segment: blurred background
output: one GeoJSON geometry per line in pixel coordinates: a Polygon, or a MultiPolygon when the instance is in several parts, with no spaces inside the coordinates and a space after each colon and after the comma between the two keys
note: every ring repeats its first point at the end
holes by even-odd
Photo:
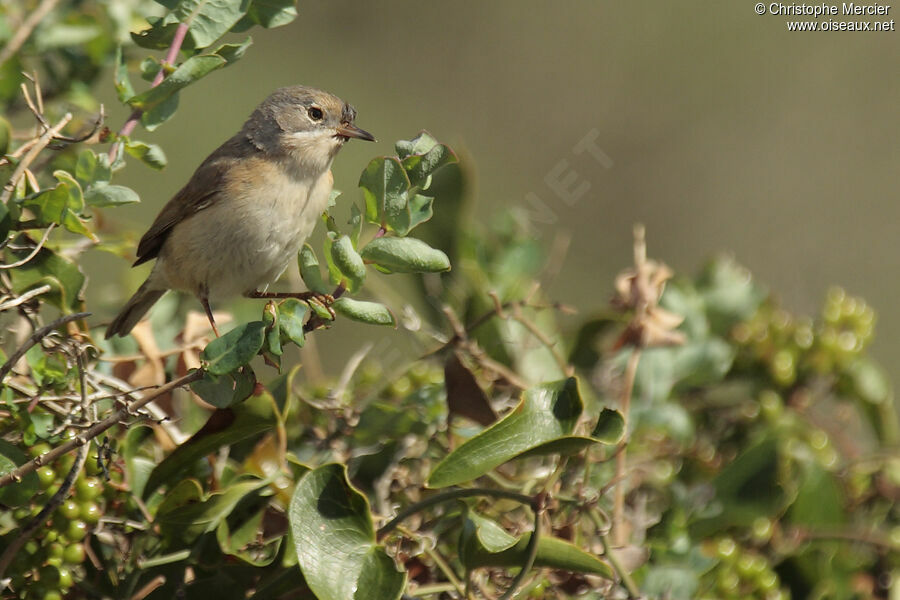
{"type": "MultiPolygon", "coordinates": [[[[427,129],[459,152],[472,178],[467,187],[479,222],[518,206],[531,211],[535,234],[549,244],[568,238],[571,244],[548,296],[578,306],[583,316],[606,305],[615,273],[631,263],[632,224],[646,224],[650,255],[689,275],[716,253],[730,253],[780,296],[789,309],[810,314],[818,308],[829,285],[838,284],[867,299],[879,314],[874,353],[889,369],[900,360],[900,316],[893,310],[900,287],[898,129],[900,32],[787,32],[786,17],[754,14],[754,2],[534,2],[518,1],[431,3],[394,0],[376,3],[302,0],[299,19],[284,28],[254,32],[255,43],[240,62],[190,87],[171,123],[154,133],[137,131],[135,137],[164,146],[170,164],[161,175],[138,165],[125,170],[119,182],[136,188],[144,202],[119,209],[109,216],[141,235],[165,201],[181,187],[203,158],[237,130],[256,104],[276,87],[300,83],[329,90],[358,107],[358,124],[378,136],[378,144],[349,143],[335,163],[336,187],[346,194],[340,202],[359,201],[356,179],[372,155],[393,153],[393,142],[427,129]],[[578,151],[590,143],[594,152],[578,151]]],[[[145,272],[129,273],[123,260],[106,255],[91,267],[101,278],[129,279],[135,287],[145,272]]],[[[126,119],[109,82],[104,92],[114,128],[126,119]]],[[[105,298],[111,316],[118,300],[105,298]]]]}

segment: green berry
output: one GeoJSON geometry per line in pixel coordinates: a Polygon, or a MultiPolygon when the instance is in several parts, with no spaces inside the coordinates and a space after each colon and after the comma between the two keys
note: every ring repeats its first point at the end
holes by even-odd
{"type": "Polygon", "coordinates": [[[44,442],[41,442],[29,448],[29,454],[32,458],[45,454],[51,450],[50,445],[44,442]]]}
{"type": "Polygon", "coordinates": [[[73,543],[65,547],[63,559],[66,564],[73,565],[77,565],[83,562],[85,558],[85,552],[83,544],[79,543],[73,543]]]}
{"type": "Polygon", "coordinates": [[[74,520],[69,523],[65,533],[66,537],[71,541],[78,542],[84,539],[87,535],[88,527],[84,521],[78,520],[74,520]]]}
{"type": "Polygon", "coordinates": [[[732,569],[723,569],[719,571],[717,579],[717,586],[719,590],[726,594],[733,594],[738,592],[741,583],[738,575],[732,569]]]}
{"type": "Polygon", "coordinates": [[[75,500],[69,499],[64,502],[59,508],[58,511],[65,519],[72,520],[78,518],[81,511],[81,507],[75,500]]]}
{"type": "Polygon", "coordinates": [[[93,477],[76,480],[75,494],[78,499],[84,501],[90,501],[95,499],[103,492],[103,486],[99,479],[93,477]]]}
{"type": "Polygon", "coordinates": [[[57,480],[57,475],[54,469],[49,466],[44,466],[37,469],[36,473],[39,481],[40,487],[43,491],[49,489],[57,480]]]}
{"type": "Polygon", "coordinates": [[[103,513],[98,505],[93,502],[86,502],[81,505],[80,515],[82,520],[91,525],[94,525],[98,523],[103,513]]]}
{"type": "Polygon", "coordinates": [[[64,567],[60,567],[58,571],[59,575],[58,583],[61,588],[66,589],[70,588],[74,582],[72,574],[69,569],[64,567]]]}
{"type": "Polygon", "coordinates": [[[721,560],[730,561],[736,558],[738,553],[738,548],[733,539],[727,537],[719,540],[717,547],[717,555],[721,560]]]}
{"type": "Polygon", "coordinates": [[[53,542],[47,545],[46,550],[47,556],[51,558],[62,558],[64,554],[65,548],[61,543],[57,542],[53,542]]]}
{"type": "Polygon", "coordinates": [[[751,528],[754,540],[758,543],[765,543],[770,540],[773,532],[773,523],[768,517],[758,517],[753,523],[751,528]]]}

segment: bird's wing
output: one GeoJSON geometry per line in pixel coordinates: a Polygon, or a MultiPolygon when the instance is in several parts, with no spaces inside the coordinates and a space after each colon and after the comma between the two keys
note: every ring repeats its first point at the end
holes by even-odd
{"type": "Polygon", "coordinates": [[[226,162],[214,160],[207,160],[198,169],[187,184],[165,205],[149,229],[140,240],[137,251],[137,259],[133,267],[158,257],[165,240],[177,224],[214,203],[223,188],[227,172],[226,162]]]}

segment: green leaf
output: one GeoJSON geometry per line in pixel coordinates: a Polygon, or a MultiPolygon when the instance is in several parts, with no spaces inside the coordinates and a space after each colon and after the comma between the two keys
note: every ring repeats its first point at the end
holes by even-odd
{"type": "Polygon", "coordinates": [[[420,224],[431,219],[433,215],[433,204],[434,198],[420,194],[416,194],[409,202],[410,221],[409,230],[411,230],[420,224]]]}
{"type": "Polygon", "coordinates": [[[190,386],[193,392],[206,402],[218,408],[225,408],[245,400],[253,393],[256,383],[256,377],[254,372],[248,365],[233,371],[218,376],[207,372],[202,379],[194,382],[190,386]]]}
{"type": "Polygon", "coordinates": [[[228,32],[247,12],[250,6],[250,0],[156,0],[161,4],[173,11],[166,16],[171,18],[174,22],[189,23],[188,41],[185,45],[189,48],[206,48],[228,32]]]}
{"type": "Polygon", "coordinates": [[[604,408],[599,416],[598,420],[591,435],[591,437],[608,444],[613,444],[618,442],[624,434],[625,428],[625,423],[623,415],[619,411],[612,409],[604,408]]]}
{"type": "Polygon", "coordinates": [[[754,442],[732,462],[723,468],[713,481],[716,492],[715,500],[723,506],[717,514],[698,520],[691,525],[691,537],[706,537],[732,527],[748,527],[761,515],[773,515],[782,512],[787,497],[778,480],[778,454],[777,441],[774,436],[767,436],[754,442]]]}
{"type": "Polygon", "coordinates": [[[121,46],[117,46],[115,58],[114,85],[119,101],[123,103],[135,95],[135,91],[130,81],[128,70],[123,50],[121,46]]]}
{"type": "Polygon", "coordinates": [[[277,305],[278,317],[278,322],[283,340],[290,340],[299,347],[303,347],[305,343],[304,321],[309,311],[308,305],[298,299],[290,298],[283,301],[277,305]]]}
{"type": "Polygon", "coordinates": [[[69,199],[69,193],[67,186],[60,184],[52,188],[48,188],[43,190],[35,196],[25,199],[22,206],[31,210],[35,215],[36,219],[41,225],[46,226],[52,223],[57,224],[61,223],[67,211],[67,207],[69,199]]]}
{"type": "MultiPolygon", "coordinates": [[[[39,487],[38,478],[34,471],[22,476],[21,480],[10,485],[0,488],[0,503],[14,507],[27,505],[38,491],[39,487]]],[[[0,477],[7,474],[30,460],[19,448],[4,440],[0,440],[0,477]]]]}
{"type": "MultiPolygon", "coordinates": [[[[520,566],[525,562],[531,533],[527,533],[519,538],[512,536],[495,522],[472,512],[468,512],[461,533],[459,547],[460,560],[468,570],[481,567],[513,567],[520,566]]],[[[538,567],[548,567],[573,572],[587,573],[613,579],[615,574],[610,566],[595,556],[562,539],[543,535],[538,539],[537,550],[534,565],[538,567]]]]}
{"type": "Polygon", "coordinates": [[[214,531],[242,499],[267,485],[267,481],[254,478],[230,484],[224,491],[212,494],[201,502],[190,502],[170,509],[168,505],[162,505],[157,513],[154,523],[159,526],[161,537],[167,541],[170,547],[189,544],[204,533],[214,531]]]}
{"type": "Polygon", "coordinates": [[[319,263],[314,251],[309,244],[304,244],[298,255],[298,265],[301,276],[305,284],[309,290],[323,294],[327,293],[328,288],[323,280],[319,266],[319,263]]]}
{"type": "Polygon", "coordinates": [[[375,302],[361,301],[345,297],[341,297],[334,302],[332,306],[336,313],[343,315],[353,320],[374,325],[396,326],[396,321],[391,311],[385,305],[375,302]]]}
{"type": "Polygon", "coordinates": [[[124,186],[111,184],[99,183],[89,187],[85,195],[85,199],[88,205],[99,207],[114,206],[140,202],[140,198],[136,192],[130,188],[124,186]]]}
{"type": "Polygon", "coordinates": [[[0,116],[0,155],[5,155],[8,151],[11,138],[11,127],[7,119],[0,116]]]}
{"type": "Polygon", "coordinates": [[[92,150],[86,149],[79,153],[75,171],[75,176],[80,185],[86,187],[93,184],[102,183],[106,183],[111,179],[112,173],[109,162],[109,157],[105,154],[97,154],[92,150]]]}
{"type": "Polygon", "coordinates": [[[408,273],[425,272],[442,272],[450,269],[450,264],[447,255],[441,251],[433,248],[421,240],[414,238],[404,238],[391,236],[374,239],[362,249],[361,256],[364,260],[371,262],[390,272],[408,273]]]}
{"type": "Polygon", "coordinates": [[[266,510],[259,510],[236,527],[231,527],[228,519],[222,519],[216,530],[216,537],[220,548],[224,554],[238,558],[250,565],[257,567],[262,567],[271,564],[278,555],[283,537],[275,537],[263,542],[259,541],[259,535],[263,528],[263,520],[266,514],[266,510]]]}
{"type": "Polygon", "coordinates": [[[253,0],[251,5],[246,15],[232,30],[237,32],[242,31],[256,24],[266,28],[272,28],[286,25],[297,18],[296,0],[253,0]]]}
{"type": "Polygon", "coordinates": [[[408,142],[397,142],[397,152],[402,158],[402,163],[412,185],[420,189],[425,189],[429,187],[432,174],[443,166],[458,162],[457,157],[449,147],[439,143],[429,134],[423,131],[415,138],[408,142]]]}
{"type": "Polygon", "coordinates": [[[252,44],[252,38],[248,36],[244,41],[238,44],[224,44],[215,49],[212,53],[225,59],[229,65],[239,60],[245,55],[246,51],[252,44]]]}
{"type": "Polygon", "coordinates": [[[141,123],[146,130],[152,132],[171,117],[176,112],[179,102],[179,93],[176,92],[159,104],[147,111],[144,111],[141,116],[141,123]]]}
{"type": "Polygon", "coordinates": [[[52,49],[70,46],[81,46],[93,40],[104,32],[98,24],[76,24],[61,22],[57,22],[41,28],[40,35],[34,36],[35,50],[39,52],[45,52],[52,49]]]}
{"type": "Polygon", "coordinates": [[[358,248],[363,223],[362,214],[360,210],[355,203],[351,205],[351,215],[348,223],[352,229],[350,236],[354,248],[358,248]]]}
{"type": "MultiPolygon", "coordinates": [[[[150,27],[138,32],[131,32],[131,37],[135,44],[143,48],[160,50],[164,50],[170,47],[179,23],[178,17],[171,12],[162,17],[148,16],[146,19],[150,27]]],[[[193,39],[186,38],[182,48],[187,49],[193,45],[193,39]]]]}
{"type": "MultiPolygon", "coordinates": [[[[86,280],[76,263],[55,253],[44,247],[25,265],[9,271],[15,293],[20,295],[28,290],[48,284],[51,286],[51,291],[40,297],[67,313],[77,312],[80,308],[82,300],[82,293],[86,280]]],[[[28,247],[34,245],[26,243],[23,233],[19,235],[16,242],[16,246],[22,246],[23,250],[11,250],[14,260],[24,259],[30,252],[28,247]]]]}
{"type": "Polygon", "coordinates": [[[361,598],[377,598],[381,600],[399,600],[406,582],[406,574],[397,571],[393,561],[376,541],[369,506],[365,497],[349,484],[344,465],[328,464],[307,473],[298,481],[289,509],[289,519],[299,564],[308,585],[319,600],[357,600],[361,598]]]}
{"type": "Polygon", "coordinates": [[[366,204],[366,219],[370,222],[392,229],[403,235],[408,231],[409,221],[409,203],[408,192],[411,185],[407,175],[400,161],[393,157],[374,158],[362,173],[359,182],[366,204]]]}
{"type": "Polygon", "coordinates": [[[144,142],[129,139],[125,143],[125,149],[128,154],[138,159],[148,166],[156,170],[162,170],[167,164],[167,159],[161,147],[155,144],[148,144],[144,142]]]}
{"type": "Polygon", "coordinates": [[[546,445],[546,452],[557,452],[561,443],[568,448],[570,444],[583,445],[582,440],[594,440],[586,438],[569,439],[583,410],[583,405],[576,378],[569,378],[528,389],[518,405],[499,421],[459,446],[439,463],[428,478],[427,485],[436,488],[459,484],[476,478],[507,461],[546,445]]]}
{"type": "Polygon", "coordinates": [[[792,523],[800,526],[833,530],[845,524],[847,512],[842,499],[843,495],[839,483],[833,475],[811,460],[805,467],[797,495],[788,513],[788,517],[792,523]]]}
{"type": "Polygon", "coordinates": [[[128,104],[134,108],[146,111],[159,105],[180,90],[216,70],[225,66],[228,62],[222,56],[205,54],[191,57],[184,62],[157,86],[150,89],[129,99],[128,104]]]}
{"type": "Polygon", "coordinates": [[[239,326],[209,343],[201,353],[200,358],[207,363],[206,370],[213,375],[219,375],[231,372],[246,364],[257,355],[263,344],[265,332],[265,324],[261,321],[254,321],[239,326]]]}
{"type": "Polygon", "coordinates": [[[224,445],[235,444],[244,440],[253,438],[274,428],[277,422],[273,409],[271,396],[264,394],[259,396],[251,396],[248,400],[225,409],[218,409],[212,413],[204,426],[188,440],[179,446],[156,466],[150,475],[143,491],[143,497],[147,498],[161,485],[170,484],[182,474],[195,466],[197,462],[224,445]]]}
{"type": "Polygon", "coordinates": [[[361,256],[357,252],[350,237],[346,235],[342,235],[332,243],[330,251],[333,262],[343,276],[349,291],[353,292],[359,289],[365,279],[366,273],[366,267],[361,256]]]}

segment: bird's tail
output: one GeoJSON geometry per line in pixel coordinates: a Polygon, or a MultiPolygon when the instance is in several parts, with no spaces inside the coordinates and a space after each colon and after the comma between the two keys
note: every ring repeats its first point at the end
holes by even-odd
{"type": "Polygon", "coordinates": [[[150,287],[150,278],[143,283],[108,327],[104,337],[108,339],[115,335],[126,336],[148,310],[155,304],[166,291],[165,289],[155,289],[150,287]]]}

